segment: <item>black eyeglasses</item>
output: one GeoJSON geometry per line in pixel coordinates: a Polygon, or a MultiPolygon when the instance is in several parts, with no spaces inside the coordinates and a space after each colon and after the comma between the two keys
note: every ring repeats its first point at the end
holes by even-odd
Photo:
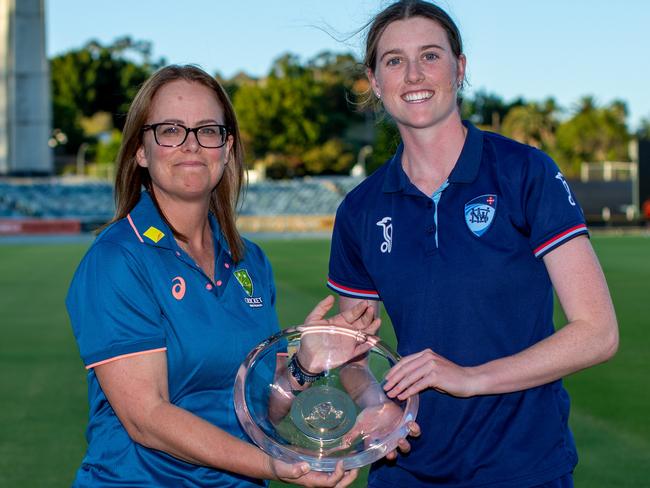
{"type": "Polygon", "coordinates": [[[227,126],[218,124],[210,124],[192,128],[188,128],[180,124],[168,123],[155,123],[157,124],[144,125],[142,131],[152,130],[154,135],[155,142],[159,145],[165,147],[177,147],[182,145],[186,140],[190,132],[193,132],[199,145],[205,148],[221,148],[226,142],[228,133],[227,126]]]}

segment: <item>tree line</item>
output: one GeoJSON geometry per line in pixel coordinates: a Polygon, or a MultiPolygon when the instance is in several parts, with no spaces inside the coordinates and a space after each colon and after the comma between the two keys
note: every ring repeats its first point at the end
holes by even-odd
{"type": "MultiPolygon", "coordinates": [[[[274,61],[267,75],[259,79],[242,72],[228,79],[215,75],[228,91],[237,113],[249,167],[262,168],[271,179],[310,175],[347,174],[356,163],[364,163],[369,173],[390,157],[400,140],[395,127],[388,118],[361,103],[370,89],[360,62],[350,53],[323,52],[304,62],[293,54],[284,54],[274,61]]],[[[151,59],[151,43],[123,37],[107,45],[92,40],[80,48],[53,57],[50,62],[53,115],[53,136],[50,144],[61,158],[74,158],[83,146],[87,160],[102,164],[113,164],[121,138],[121,131],[130,102],[140,86],[153,71],[165,64],[165,59],[151,59]]],[[[592,96],[585,96],[572,107],[560,107],[555,100],[533,101],[520,98],[509,102],[494,93],[481,91],[465,97],[461,105],[463,117],[481,128],[494,131],[539,148],[551,155],[569,178],[578,174],[581,161],[628,161],[628,143],[632,137],[650,138],[650,118],[643,121],[637,133],[631,133],[626,124],[627,108],[622,100],[600,105],[592,96]]]]}

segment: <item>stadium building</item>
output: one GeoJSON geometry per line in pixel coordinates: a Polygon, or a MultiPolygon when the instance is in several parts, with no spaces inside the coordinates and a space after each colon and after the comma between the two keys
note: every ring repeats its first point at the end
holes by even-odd
{"type": "Polygon", "coordinates": [[[0,0],[0,175],[30,176],[35,175],[50,175],[52,171],[52,155],[48,144],[51,128],[51,110],[49,76],[49,68],[45,48],[45,27],[44,0],[0,0]]]}

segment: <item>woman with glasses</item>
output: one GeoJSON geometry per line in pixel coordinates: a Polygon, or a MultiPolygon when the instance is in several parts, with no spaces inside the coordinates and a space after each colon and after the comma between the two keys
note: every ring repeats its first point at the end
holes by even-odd
{"type": "MultiPolygon", "coordinates": [[[[205,72],[193,66],[170,66],[157,71],[139,90],[128,113],[117,163],[115,217],[93,243],[74,276],[66,302],[81,356],[88,371],[90,413],[87,434],[88,448],[73,486],[151,486],[240,487],[264,485],[263,479],[278,479],[307,486],[347,486],[356,478],[356,470],[344,472],[341,464],[332,474],[311,472],[305,463],[292,465],[273,459],[248,442],[236,419],[232,394],[235,375],[246,354],[261,341],[278,331],[273,277],[268,260],[258,247],[240,236],[235,225],[235,211],[244,173],[241,142],[234,111],[222,86],[205,72]]],[[[328,320],[372,333],[379,326],[366,303],[349,312],[328,320]]],[[[286,384],[286,393],[306,387],[295,369],[276,371],[277,380],[286,384]]],[[[306,323],[321,320],[334,301],[328,296],[307,318],[306,323]]],[[[271,398],[271,408],[287,411],[286,397],[271,398]]],[[[295,364],[313,364],[313,357],[302,357],[295,364]]]]}
{"type": "Polygon", "coordinates": [[[383,387],[389,397],[403,399],[419,393],[418,421],[422,433],[408,457],[400,457],[395,465],[376,463],[368,479],[371,487],[572,487],[572,473],[578,457],[568,423],[569,399],[560,378],[611,358],[619,345],[617,322],[605,279],[588,239],[584,216],[556,164],[539,150],[477,128],[461,119],[458,97],[464,82],[466,61],[458,28],[445,11],[428,1],[405,0],[389,5],[373,19],[368,28],[365,63],[372,96],[395,122],[402,140],[394,156],[350,193],[338,209],[332,241],[328,285],[341,295],[341,310],[355,306],[361,298],[382,301],[395,328],[401,361],[389,372],[383,387]],[[553,293],[554,289],[567,317],[567,324],[556,332],[553,323],[553,293]]]}

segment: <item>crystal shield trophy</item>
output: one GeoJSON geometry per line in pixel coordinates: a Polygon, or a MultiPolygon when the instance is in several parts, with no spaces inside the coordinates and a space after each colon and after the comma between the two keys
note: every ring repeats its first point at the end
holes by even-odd
{"type": "Polygon", "coordinates": [[[315,471],[333,471],[340,460],[345,469],[357,468],[378,460],[397,447],[398,441],[408,435],[408,422],[415,420],[418,407],[417,395],[402,401],[387,397],[383,390],[386,374],[399,360],[399,355],[377,337],[346,328],[329,325],[311,325],[287,329],[265,340],[252,350],[239,368],[234,387],[234,403],[237,416],[244,430],[255,443],[270,456],[291,463],[307,461],[315,471]],[[309,348],[312,357],[317,355],[320,371],[302,376],[299,370],[303,369],[294,356],[301,347],[309,348]]]}

